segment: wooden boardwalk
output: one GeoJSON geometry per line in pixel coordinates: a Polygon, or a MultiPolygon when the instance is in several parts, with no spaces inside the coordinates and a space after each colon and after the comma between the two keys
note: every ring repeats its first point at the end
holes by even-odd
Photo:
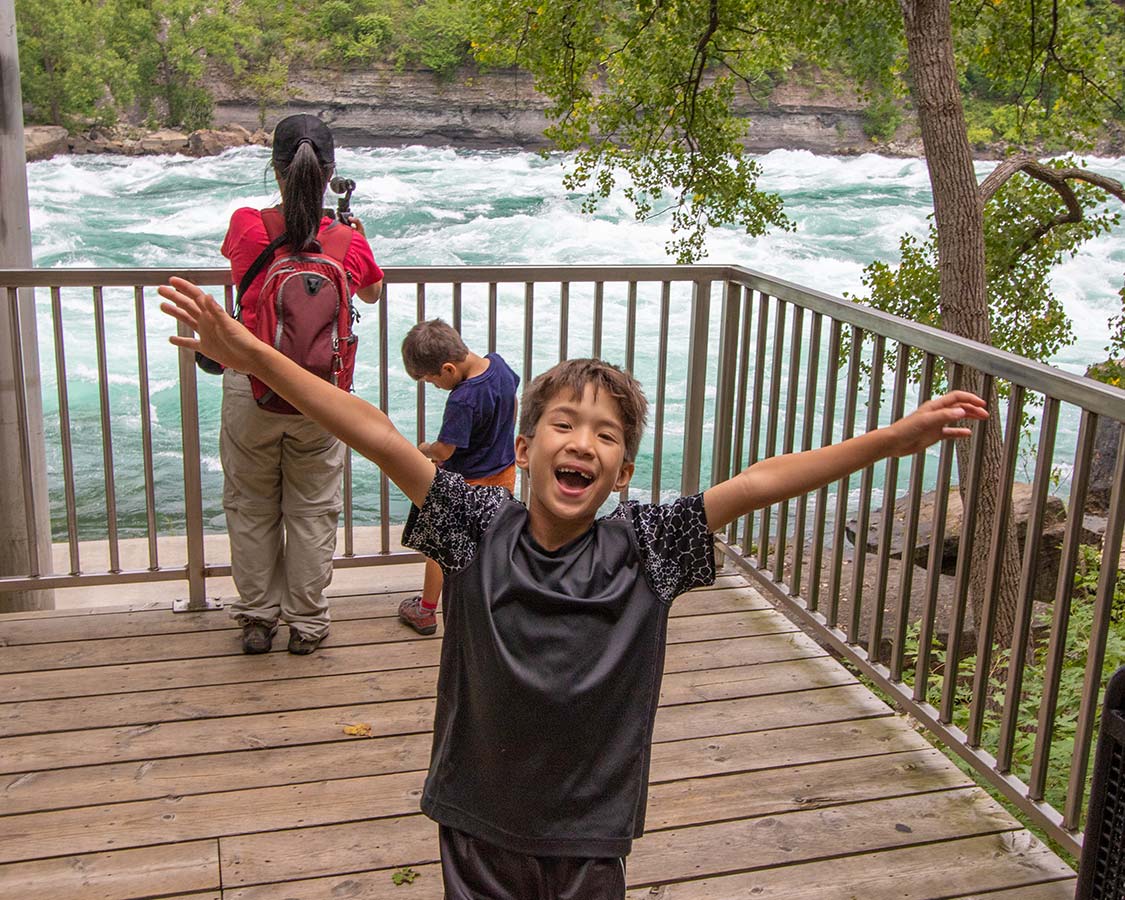
{"type": "MultiPolygon", "coordinates": [[[[271,654],[254,658],[239,653],[237,630],[223,612],[178,616],[163,610],[23,613],[0,617],[0,895],[13,900],[121,900],[164,896],[198,900],[438,900],[442,894],[434,825],[416,811],[428,757],[440,636],[420,639],[397,623],[394,612],[414,576],[379,594],[334,599],[331,639],[310,658],[286,654],[284,627],[271,654]],[[391,873],[407,865],[419,876],[396,888],[391,873]],[[345,735],[345,725],[370,724],[371,737],[345,735]]],[[[804,900],[968,898],[995,900],[1071,900],[1074,874],[912,729],[736,576],[722,576],[715,587],[685,596],[675,606],[652,763],[648,832],[628,859],[629,900],[804,900]]]]}

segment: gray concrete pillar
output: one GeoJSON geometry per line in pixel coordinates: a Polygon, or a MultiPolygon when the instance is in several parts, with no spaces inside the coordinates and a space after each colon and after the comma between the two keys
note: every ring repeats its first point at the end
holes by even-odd
{"type": "MultiPolygon", "coordinates": [[[[32,558],[37,555],[39,573],[51,572],[51,548],[37,336],[33,291],[22,290],[18,298],[23,364],[22,380],[15,377],[12,342],[10,301],[6,293],[0,297],[0,494],[0,575],[27,575],[31,570],[32,558]],[[29,428],[30,471],[26,473],[17,404],[19,389],[25,390],[29,428]],[[26,484],[30,481],[34,512],[30,529],[25,502],[26,484]]],[[[0,0],[0,268],[24,268],[32,265],[21,95],[14,0],[0,0]]],[[[0,592],[0,612],[54,607],[53,591],[0,592]]]]}

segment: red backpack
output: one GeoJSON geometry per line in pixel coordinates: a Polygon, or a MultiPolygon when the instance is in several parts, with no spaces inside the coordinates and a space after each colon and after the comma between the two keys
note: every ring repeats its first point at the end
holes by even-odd
{"type": "MultiPolygon", "coordinates": [[[[287,245],[283,215],[278,207],[261,210],[263,223],[271,242],[247,272],[239,286],[239,299],[268,261],[269,265],[257,305],[257,315],[253,333],[302,367],[346,391],[352,388],[358,337],[352,331],[353,320],[357,318],[350,297],[349,277],[342,264],[355,232],[335,221],[322,230],[316,242],[304,251],[295,252],[287,245]]],[[[277,413],[298,414],[298,410],[274,392],[268,385],[251,375],[250,379],[254,397],[261,408],[277,413]]],[[[234,314],[241,321],[241,305],[234,314]]]]}

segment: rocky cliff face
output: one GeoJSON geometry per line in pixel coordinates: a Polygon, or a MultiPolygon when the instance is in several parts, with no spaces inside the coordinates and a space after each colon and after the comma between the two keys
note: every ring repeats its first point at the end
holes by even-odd
{"type": "MultiPolygon", "coordinates": [[[[284,114],[299,111],[317,114],[330,123],[341,144],[378,146],[410,144],[537,148],[547,146],[544,136],[546,100],[535,92],[530,75],[513,70],[482,73],[466,69],[447,81],[428,71],[383,68],[350,72],[311,70],[297,72],[291,81],[292,99],[286,107],[265,109],[264,124],[268,126],[284,114]]],[[[915,155],[919,149],[907,134],[890,145],[875,145],[862,131],[862,108],[852,94],[793,83],[776,87],[765,108],[748,101],[740,109],[751,121],[746,146],[751,152],[762,153],[777,148],[804,149],[823,154],[852,154],[873,151],[915,155]]],[[[211,84],[217,100],[215,115],[216,124],[236,123],[253,131],[263,123],[256,101],[223,83],[211,84]]]]}
{"type": "MultiPolygon", "coordinates": [[[[54,125],[26,129],[27,160],[44,159],[58,153],[184,154],[213,155],[231,146],[268,142],[267,130],[282,116],[300,111],[316,114],[330,124],[339,144],[354,146],[448,145],[477,148],[544,148],[547,101],[535,91],[529,74],[516,70],[485,72],[467,68],[446,80],[427,70],[402,70],[386,67],[360,71],[304,70],[293,74],[288,105],[260,110],[257,99],[216,78],[207,85],[216,98],[215,129],[187,134],[172,131],[144,132],[128,126],[70,134],[54,125]]],[[[851,92],[831,90],[810,80],[777,85],[764,106],[745,99],[738,109],[750,122],[745,146],[754,154],[782,148],[843,155],[875,151],[885,154],[915,156],[922,152],[909,122],[892,143],[876,144],[863,133],[863,109],[851,92]]]]}

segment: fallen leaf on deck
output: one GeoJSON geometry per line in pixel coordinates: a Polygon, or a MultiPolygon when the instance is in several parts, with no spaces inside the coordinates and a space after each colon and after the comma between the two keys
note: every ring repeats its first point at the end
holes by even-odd
{"type": "Polygon", "coordinates": [[[356,736],[373,737],[371,723],[357,723],[344,725],[343,732],[348,735],[356,736]]]}

